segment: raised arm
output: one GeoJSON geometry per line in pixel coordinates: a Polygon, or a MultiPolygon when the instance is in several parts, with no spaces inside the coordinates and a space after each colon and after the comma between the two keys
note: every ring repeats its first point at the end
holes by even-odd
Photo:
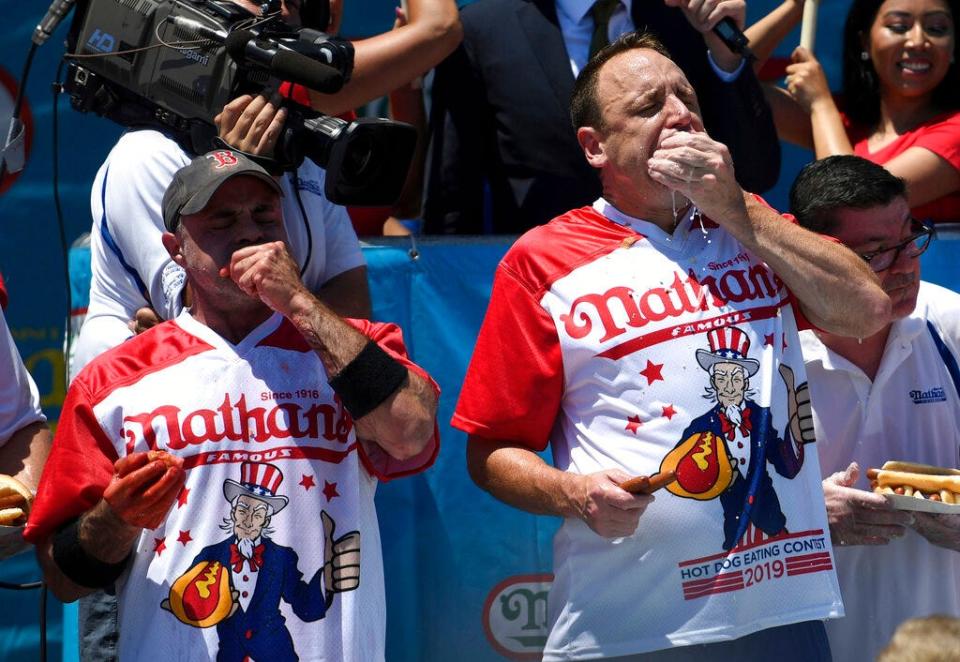
{"type": "Polygon", "coordinates": [[[707,46],[712,62],[725,74],[721,76],[703,53],[686,54],[690,49],[696,51],[693,33],[680,33],[676,24],[663,23],[663,29],[671,28],[672,38],[664,34],[665,42],[678,56],[677,62],[684,70],[702,102],[703,118],[711,134],[728,147],[737,165],[737,179],[745,189],[764,192],[776,183],[780,167],[780,146],[774,121],[762,87],[752,69],[743,65],[742,58],[729,50],[711,29],[723,18],[729,18],[742,28],[745,15],[745,4],[739,0],[664,0],[666,6],[679,9],[690,26],[701,35],[707,46]]]}
{"type": "Polygon", "coordinates": [[[428,380],[387,354],[374,342],[347,323],[317,299],[300,281],[297,267],[281,241],[242,248],[233,254],[228,275],[248,294],[260,299],[272,309],[288,318],[318,355],[331,378],[331,384],[343,399],[354,420],[358,437],[376,443],[393,458],[403,460],[418,456],[434,438],[437,394],[428,380]]]}
{"type": "Polygon", "coordinates": [[[665,139],[649,161],[650,176],[662,184],[685,195],[705,214],[721,225],[746,247],[765,261],[793,292],[810,322],[825,331],[849,337],[867,337],[882,328],[889,320],[891,304],[868,265],[848,249],[785,220],[781,215],[741,189],[735,182],[728,150],[703,132],[680,132],[665,139]]]}
{"type": "Polygon", "coordinates": [[[639,518],[655,497],[647,495],[633,495],[620,488],[619,484],[632,477],[617,468],[584,475],[561,471],[549,465],[530,449],[510,442],[486,439],[472,435],[468,438],[467,455],[468,471],[476,484],[503,502],[528,512],[580,519],[599,535],[612,538],[632,535],[638,526],[639,518]]]}
{"type": "Polygon", "coordinates": [[[326,95],[311,91],[311,103],[316,110],[335,115],[355,108],[382,96],[422,75],[435,66],[455,49],[463,37],[455,0],[409,0],[407,24],[379,35],[355,42],[355,58],[353,74],[349,83],[336,94],[326,95]]]}
{"type": "Polygon", "coordinates": [[[754,71],[758,72],[784,38],[798,25],[802,18],[804,0],[785,0],[769,13],[747,28],[744,32],[749,41],[750,47],[755,57],[753,64],[754,71]]]}
{"type": "MultiPolygon", "coordinates": [[[[787,67],[787,90],[771,90],[771,96],[776,95],[771,104],[778,130],[783,138],[813,149],[817,160],[833,155],[853,154],[854,150],[820,64],[808,50],[797,47],[792,56],[792,64],[787,67]]],[[[948,193],[960,189],[960,173],[954,165],[933,151],[921,146],[913,146],[883,164],[888,171],[906,181],[909,206],[915,207],[939,198],[948,193]]],[[[955,127],[944,131],[957,131],[955,127]]]]}

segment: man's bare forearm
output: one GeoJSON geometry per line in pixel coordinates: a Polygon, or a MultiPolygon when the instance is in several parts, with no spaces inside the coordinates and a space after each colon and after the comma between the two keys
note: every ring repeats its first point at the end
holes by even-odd
{"type": "Polygon", "coordinates": [[[800,302],[804,313],[811,323],[827,332],[850,337],[868,337],[888,323],[890,314],[890,301],[867,264],[846,247],[828,240],[785,220],[775,211],[758,202],[751,194],[744,194],[748,223],[740,229],[728,225],[728,229],[746,246],[763,259],[791,290],[800,302]]]}
{"type": "Polygon", "coordinates": [[[467,454],[467,466],[471,477],[477,485],[498,499],[512,506],[530,513],[566,517],[581,517],[582,507],[573,495],[573,485],[579,477],[552,467],[528,449],[498,441],[471,436],[468,441],[467,454]]]}
{"type": "MultiPolygon", "coordinates": [[[[95,507],[81,516],[77,528],[80,547],[89,557],[106,564],[116,564],[122,562],[130,553],[142,529],[128,525],[117,516],[105,501],[101,500],[95,507]]],[[[37,545],[37,558],[46,582],[53,592],[61,601],[70,602],[99,589],[78,584],[65,575],[54,558],[52,538],[37,545]]]]}
{"type": "MultiPolygon", "coordinates": [[[[426,447],[433,435],[437,401],[436,393],[427,381],[413,371],[407,370],[405,379],[398,389],[368,413],[354,420],[359,438],[374,441],[393,457],[403,459],[415,456],[426,447]]],[[[336,376],[359,355],[370,340],[341,319],[315,297],[301,292],[289,318],[317,354],[331,378],[336,376]]]]}

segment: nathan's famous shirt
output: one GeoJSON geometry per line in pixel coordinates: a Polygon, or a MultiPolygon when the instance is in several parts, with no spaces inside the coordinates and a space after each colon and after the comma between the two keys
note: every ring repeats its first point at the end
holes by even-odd
{"type": "Polygon", "coordinates": [[[510,440],[540,451],[549,443],[558,469],[583,474],[616,467],[636,476],[673,468],[680,477],[647,508],[634,535],[624,539],[602,539],[578,519],[566,519],[554,539],[554,581],[549,597],[546,660],[622,655],[738,637],[767,627],[842,615],[816,456],[812,446],[799,443],[788,427],[788,385],[795,390],[806,382],[792,297],[772,270],[715,224],[692,213],[669,235],[650,223],[624,216],[602,199],[526,233],[505,256],[497,271],[492,297],[453,420],[454,426],[481,437],[510,440]],[[718,404],[710,369],[715,372],[733,412],[718,404]]]}
{"type": "MultiPolygon", "coordinates": [[[[120,632],[120,659],[211,660],[219,654],[226,658],[328,660],[368,661],[384,659],[385,611],[382,561],[374,498],[377,481],[423,470],[433,462],[439,446],[436,436],[418,458],[397,463],[376,447],[359,444],[350,417],[330,387],[323,364],[292,325],[276,313],[235,346],[231,344],[184,312],[175,321],[164,323],[95,359],[76,379],[69,392],[26,533],[31,542],[44,539],[61,523],[95,506],[112,477],[116,458],[134,451],[161,449],[184,458],[187,481],[163,524],[155,530],[144,530],[134,547],[132,563],[118,584],[120,632]],[[359,544],[359,585],[331,596],[322,570],[332,550],[346,541],[359,544]],[[257,534],[244,554],[237,531],[257,534]]],[[[426,375],[406,359],[398,327],[351,320],[358,329],[419,374],[426,375]]]]}

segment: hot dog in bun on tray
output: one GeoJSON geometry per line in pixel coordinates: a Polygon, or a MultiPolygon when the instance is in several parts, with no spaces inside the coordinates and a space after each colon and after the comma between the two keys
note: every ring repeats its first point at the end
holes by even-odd
{"type": "Polygon", "coordinates": [[[942,468],[929,465],[899,461],[888,461],[879,469],[868,469],[867,474],[874,492],[882,494],[895,494],[951,504],[960,504],[960,470],[942,468]]]}

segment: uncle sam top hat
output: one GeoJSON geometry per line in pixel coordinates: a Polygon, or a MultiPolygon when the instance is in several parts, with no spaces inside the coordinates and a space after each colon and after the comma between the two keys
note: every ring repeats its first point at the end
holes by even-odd
{"type": "Polygon", "coordinates": [[[241,466],[241,479],[239,483],[230,479],[225,480],[223,487],[224,496],[231,504],[237,496],[244,495],[250,496],[268,503],[276,514],[288,504],[288,497],[275,494],[283,478],[282,472],[274,465],[267,463],[243,462],[241,466]]]}
{"type": "Polygon", "coordinates": [[[710,350],[699,349],[695,352],[697,360],[703,369],[707,370],[716,363],[732,363],[742,366],[746,371],[748,377],[752,376],[759,370],[759,361],[747,357],[750,345],[749,337],[741,330],[735,327],[724,327],[707,332],[710,350]]]}

